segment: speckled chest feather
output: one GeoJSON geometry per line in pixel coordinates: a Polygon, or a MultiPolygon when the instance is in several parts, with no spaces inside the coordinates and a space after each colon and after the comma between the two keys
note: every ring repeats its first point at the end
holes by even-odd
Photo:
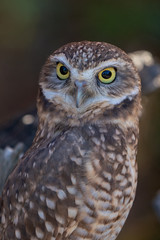
{"type": "MultiPolygon", "coordinates": [[[[14,175],[10,177],[4,193],[2,222],[5,229],[4,234],[0,239],[77,239],[115,239],[126,219],[133,202],[135,195],[137,177],[136,156],[137,146],[138,126],[129,117],[120,119],[110,118],[110,113],[105,112],[107,120],[98,124],[94,123],[86,123],[80,127],[69,128],[54,138],[45,142],[41,142],[34,154],[30,151],[26,155],[14,172],[14,175]],[[6,220],[6,215],[11,216],[6,220]]],[[[120,108],[117,114],[121,114],[120,108]]]]}

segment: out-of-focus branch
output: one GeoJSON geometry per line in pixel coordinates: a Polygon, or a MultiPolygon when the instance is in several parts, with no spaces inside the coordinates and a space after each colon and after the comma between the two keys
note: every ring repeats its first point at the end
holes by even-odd
{"type": "Polygon", "coordinates": [[[160,190],[159,190],[156,195],[153,201],[153,207],[155,211],[155,213],[157,216],[160,222],[160,190]]]}
{"type": "Polygon", "coordinates": [[[130,53],[129,54],[137,69],[141,78],[142,86],[142,94],[145,95],[146,95],[155,91],[160,88],[160,64],[153,56],[150,52],[141,50],[143,51],[137,51],[130,53]]]}
{"type": "Polygon", "coordinates": [[[23,143],[19,143],[14,147],[16,148],[6,147],[4,150],[0,149],[0,196],[5,182],[8,176],[11,172],[15,166],[18,160],[22,155],[23,153],[24,147],[23,143]]]}

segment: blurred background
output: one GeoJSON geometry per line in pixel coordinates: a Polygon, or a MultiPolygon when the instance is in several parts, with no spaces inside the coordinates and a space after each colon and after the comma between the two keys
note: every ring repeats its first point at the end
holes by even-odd
{"type": "MultiPolygon", "coordinates": [[[[0,142],[0,148],[4,148],[4,145],[14,145],[14,143],[9,141],[4,144],[2,136],[4,128],[17,117],[26,112],[34,110],[36,102],[37,88],[39,73],[47,57],[56,49],[67,42],[84,40],[101,41],[109,42],[121,48],[127,52],[142,50],[148,50],[158,59],[160,59],[160,1],[139,0],[129,1],[107,1],[84,0],[79,1],[71,0],[14,0],[10,1],[6,0],[0,0],[0,130],[1,139],[0,142]]],[[[159,90],[143,98],[143,102],[144,108],[140,126],[140,137],[138,158],[139,170],[139,181],[136,199],[134,205],[127,221],[121,233],[118,238],[120,240],[134,239],[139,240],[160,240],[160,223],[153,209],[153,200],[160,186],[160,90],[159,90]]],[[[14,134],[17,139],[19,133],[15,131],[14,134]]],[[[8,134],[11,129],[8,126],[8,134]]],[[[27,131],[33,130],[29,127],[27,131]]],[[[25,142],[25,138],[20,140],[25,142]]]]}

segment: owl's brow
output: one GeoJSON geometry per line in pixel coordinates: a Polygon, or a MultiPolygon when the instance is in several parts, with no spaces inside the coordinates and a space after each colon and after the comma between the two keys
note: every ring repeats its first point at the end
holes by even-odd
{"type": "Polygon", "coordinates": [[[88,69],[83,71],[76,68],[72,66],[66,57],[65,54],[61,53],[62,54],[52,55],[50,56],[50,60],[54,62],[60,62],[64,64],[72,73],[76,77],[84,79],[90,78],[97,72],[104,69],[104,68],[109,67],[115,67],[124,68],[125,65],[126,67],[126,61],[125,61],[121,58],[119,58],[115,60],[114,58],[112,59],[107,60],[103,61],[96,66],[92,68],[91,67],[88,69]]]}

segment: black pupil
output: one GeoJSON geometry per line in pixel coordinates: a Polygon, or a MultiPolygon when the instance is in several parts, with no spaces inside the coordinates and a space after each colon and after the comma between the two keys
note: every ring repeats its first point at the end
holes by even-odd
{"type": "Polygon", "coordinates": [[[68,70],[65,66],[61,66],[60,68],[60,72],[62,75],[66,75],[68,72],[68,70]]]}
{"type": "Polygon", "coordinates": [[[106,70],[102,72],[102,77],[105,79],[109,79],[112,75],[111,71],[107,70],[106,70]]]}

